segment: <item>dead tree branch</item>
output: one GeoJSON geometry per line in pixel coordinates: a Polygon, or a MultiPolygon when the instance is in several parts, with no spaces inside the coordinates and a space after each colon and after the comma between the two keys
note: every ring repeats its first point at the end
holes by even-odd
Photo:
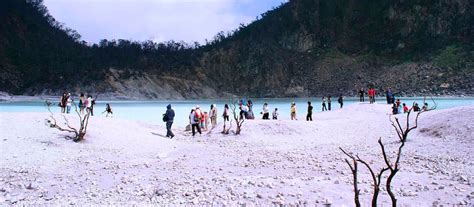
{"type": "Polygon", "coordinates": [[[348,153],[345,151],[340,147],[339,149],[347,156],[352,159],[352,165],[348,159],[344,159],[347,164],[349,167],[352,173],[353,177],[354,198],[354,200],[356,207],[361,207],[359,199],[360,189],[358,189],[357,180],[358,164],[356,158],[352,155],[348,153]]]}
{"type": "MultiPolygon", "coordinates": [[[[423,113],[427,111],[433,110],[437,108],[437,104],[432,97],[431,99],[434,104],[431,108],[427,108],[425,104],[426,102],[426,96],[423,101],[423,109],[416,112],[416,114],[413,125],[410,125],[410,117],[414,108],[415,103],[414,101],[413,105],[406,115],[406,119],[405,128],[402,127],[400,120],[396,117],[389,116],[389,119],[393,128],[394,128],[400,141],[400,144],[396,153],[395,163],[391,162],[381,138],[378,139],[378,143],[381,149],[384,163],[387,166],[383,168],[376,174],[373,169],[368,163],[363,160],[358,156],[354,157],[354,156],[346,152],[341,148],[340,148],[343,153],[347,156],[353,159],[353,166],[346,158],[345,160],[351,169],[354,179],[353,177],[355,183],[357,180],[357,162],[362,163],[369,171],[372,177],[373,181],[373,186],[374,190],[372,198],[372,206],[377,206],[377,198],[380,191],[380,185],[382,177],[385,171],[389,171],[389,175],[387,177],[385,185],[386,190],[390,198],[392,203],[392,207],[397,207],[397,200],[392,190],[392,183],[393,179],[397,173],[400,169],[400,161],[403,147],[404,147],[410,132],[418,127],[418,122],[419,116],[423,113]]],[[[360,206],[359,201],[359,194],[358,189],[356,185],[354,185],[355,192],[355,200],[356,206],[360,206]]]]}
{"type": "Polygon", "coordinates": [[[77,106],[74,102],[72,103],[78,116],[79,116],[79,123],[80,125],[79,130],[72,126],[67,118],[63,113],[62,116],[64,120],[64,125],[67,127],[64,127],[59,124],[54,116],[54,114],[51,110],[52,103],[47,100],[46,99],[45,104],[45,105],[50,114],[49,118],[45,120],[51,128],[55,128],[61,131],[69,132],[74,134],[74,136],[65,136],[69,139],[73,139],[74,142],[78,142],[83,140],[85,135],[87,131],[88,124],[90,115],[90,111],[86,111],[88,112],[83,116],[82,116],[77,108],[77,106]]]}
{"type": "Polygon", "coordinates": [[[232,100],[230,104],[230,107],[232,111],[233,117],[235,121],[236,125],[236,128],[235,135],[239,135],[241,131],[241,129],[245,119],[242,117],[240,120],[240,114],[237,113],[237,107],[238,103],[232,97],[232,100]]]}

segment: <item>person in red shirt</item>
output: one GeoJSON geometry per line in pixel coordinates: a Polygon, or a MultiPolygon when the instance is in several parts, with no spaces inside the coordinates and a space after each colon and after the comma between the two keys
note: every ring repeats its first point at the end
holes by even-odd
{"type": "Polygon", "coordinates": [[[404,113],[408,113],[409,109],[406,105],[405,103],[401,104],[403,105],[403,111],[404,113]]]}
{"type": "Polygon", "coordinates": [[[375,89],[371,88],[368,90],[369,100],[369,101],[372,105],[372,103],[375,103],[375,89]]]}

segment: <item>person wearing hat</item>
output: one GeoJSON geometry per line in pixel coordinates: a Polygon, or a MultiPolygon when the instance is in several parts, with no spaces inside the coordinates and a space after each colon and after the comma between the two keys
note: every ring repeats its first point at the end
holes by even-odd
{"type": "Polygon", "coordinates": [[[172,125],[174,120],[175,114],[174,110],[171,108],[171,104],[168,104],[164,119],[166,121],[167,137],[172,138],[175,136],[171,130],[172,125]]]}

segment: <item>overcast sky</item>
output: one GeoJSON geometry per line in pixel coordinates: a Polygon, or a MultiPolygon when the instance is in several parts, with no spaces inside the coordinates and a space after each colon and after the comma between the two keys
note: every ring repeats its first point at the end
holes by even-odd
{"type": "Polygon", "coordinates": [[[262,13],[280,5],[288,0],[44,0],[44,4],[48,7],[50,14],[58,21],[63,23],[68,27],[76,30],[86,42],[97,42],[101,39],[113,39],[152,40],[158,42],[170,40],[190,42],[196,41],[203,43],[205,39],[212,39],[220,31],[230,31],[238,27],[240,23],[249,23],[262,13]]]}

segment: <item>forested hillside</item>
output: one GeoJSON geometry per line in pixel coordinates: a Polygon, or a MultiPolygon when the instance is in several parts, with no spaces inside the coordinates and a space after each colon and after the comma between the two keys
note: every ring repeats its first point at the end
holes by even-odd
{"type": "Polygon", "coordinates": [[[212,98],[232,95],[259,97],[290,97],[351,94],[358,88],[373,84],[378,88],[392,87],[397,92],[408,95],[433,94],[474,94],[474,43],[473,0],[424,0],[402,1],[376,0],[293,0],[261,15],[259,19],[248,25],[244,25],[228,33],[219,33],[205,45],[176,42],[155,43],[150,41],[144,42],[134,42],[127,40],[104,40],[96,44],[89,44],[81,40],[79,34],[54,20],[48,13],[41,0],[6,0],[0,2],[0,90],[15,94],[55,94],[66,89],[75,92],[82,91],[126,98],[212,98]]]}

